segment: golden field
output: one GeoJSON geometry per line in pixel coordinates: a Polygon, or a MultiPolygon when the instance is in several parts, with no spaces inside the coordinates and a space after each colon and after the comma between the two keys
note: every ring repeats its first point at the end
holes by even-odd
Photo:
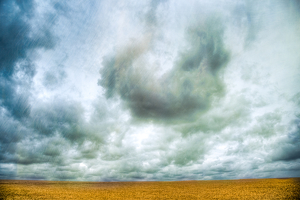
{"type": "Polygon", "coordinates": [[[251,179],[229,180],[192,181],[158,182],[79,182],[57,181],[43,181],[11,180],[0,180],[0,199],[298,199],[300,196],[300,178],[290,178],[286,179],[251,179]]]}

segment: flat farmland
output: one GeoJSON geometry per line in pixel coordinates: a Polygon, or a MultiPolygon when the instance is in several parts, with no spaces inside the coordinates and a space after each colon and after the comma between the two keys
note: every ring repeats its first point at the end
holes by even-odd
{"type": "Polygon", "coordinates": [[[288,178],[286,179],[251,179],[229,180],[190,181],[158,182],[80,182],[58,181],[5,180],[0,180],[0,199],[299,199],[300,195],[300,178],[288,178]]]}

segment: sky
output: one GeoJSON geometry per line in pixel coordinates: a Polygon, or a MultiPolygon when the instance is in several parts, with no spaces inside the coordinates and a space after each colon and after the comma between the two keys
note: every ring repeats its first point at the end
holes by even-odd
{"type": "Polygon", "coordinates": [[[160,181],[295,177],[300,177],[300,3],[296,0],[225,0],[126,0],[99,0],[82,1],[50,0],[40,1],[0,0],[0,179],[68,180],[75,181],[160,181]]]}

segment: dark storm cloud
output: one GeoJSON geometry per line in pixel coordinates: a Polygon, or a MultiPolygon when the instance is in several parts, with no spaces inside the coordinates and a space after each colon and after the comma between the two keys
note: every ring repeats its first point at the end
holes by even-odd
{"type": "Polygon", "coordinates": [[[55,21],[55,15],[47,14],[38,17],[44,20],[44,25],[38,24],[37,27],[32,27],[32,20],[36,17],[37,13],[35,12],[36,2],[32,0],[24,1],[15,1],[5,0],[1,1],[0,8],[1,17],[0,26],[0,78],[1,76],[0,85],[0,105],[8,110],[11,114],[11,115],[17,119],[25,118],[29,116],[30,110],[30,105],[28,101],[30,94],[27,92],[31,84],[30,82],[35,74],[35,67],[32,62],[31,54],[37,49],[49,49],[54,47],[55,43],[55,39],[50,29],[55,21]],[[16,88],[22,88],[21,92],[16,88]]]}
{"type": "Polygon", "coordinates": [[[280,144],[279,148],[275,149],[272,155],[272,160],[275,161],[291,161],[295,160],[300,159],[300,118],[296,119],[292,125],[292,127],[295,129],[289,133],[288,136],[287,140],[281,141],[280,144]]]}
{"type": "Polygon", "coordinates": [[[277,148],[273,151],[271,155],[271,159],[274,161],[291,161],[295,160],[300,159],[300,110],[299,112],[300,104],[300,93],[298,93],[293,96],[292,101],[296,105],[295,108],[295,113],[296,119],[293,120],[289,127],[289,132],[286,139],[282,141],[280,141],[278,147],[280,148],[277,148]]]}
{"type": "Polygon", "coordinates": [[[1,115],[0,130],[0,154],[0,162],[3,163],[7,163],[14,162],[15,160],[15,156],[17,144],[23,139],[24,139],[25,135],[29,133],[19,122],[15,120],[10,118],[9,116],[1,115]]]}
{"type": "Polygon", "coordinates": [[[30,112],[30,106],[28,102],[28,94],[25,92],[18,93],[14,90],[17,85],[16,81],[10,80],[12,81],[5,79],[7,78],[3,78],[0,80],[1,98],[1,105],[7,109],[11,114],[13,116],[17,119],[19,119],[23,117],[28,117],[30,112]]]}
{"type": "Polygon", "coordinates": [[[60,153],[63,149],[61,144],[64,139],[57,140],[49,138],[44,140],[36,134],[36,131],[27,127],[23,124],[13,118],[11,118],[8,116],[1,116],[2,120],[0,124],[0,147],[1,151],[0,162],[3,163],[14,163],[27,165],[37,163],[43,163],[51,161],[53,163],[57,163],[61,162],[60,153]],[[33,142],[34,144],[30,143],[33,142]]]}
{"type": "Polygon", "coordinates": [[[55,42],[49,29],[43,29],[35,33],[32,30],[32,28],[29,22],[34,15],[35,3],[33,0],[23,1],[13,1],[7,0],[1,2],[1,21],[0,26],[1,30],[0,37],[1,44],[0,65],[1,75],[5,77],[9,77],[14,73],[15,67],[16,62],[26,58],[29,51],[38,48],[43,48],[48,49],[53,47],[55,42]]]}
{"type": "Polygon", "coordinates": [[[74,144],[81,145],[86,140],[91,140],[96,141],[100,139],[93,135],[87,135],[90,130],[84,128],[82,116],[82,109],[79,104],[73,102],[67,103],[61,101],[58,103],[49,104],[47,105],[37,106],[33,109],[30,117],[22,124],[12,118],[7,118],[3,117],[4,121],[0,122],[1,140],[1,150],[3,151],[0,158],[2,163],[14,163],[28,165],[38,163],[42,163],[63,164],[63,153],[69,146],[74,144]],[[34,149],[33,147],[32,141],[34,144],[34,149]]]}
{"type": "Polygon", "coordinates": [[[189,29],[188,34],[189,35],[188,39],[191,45],[191,50],[184,53],[180,59],[180,66],[183,70],[187,70],[187,71],[200,68],[207,68],[207,71],[214,75],[219,71],[221,67],[225,66],[229,60],[229,52],[225,49],[223,41],[223,34],[224,28],[221,20],[217,17],[209,17],[204,23],[204,25],[200,24],[193,27],[189,29]]]}
{"type": "Polygon", "coordinates": [[[188,118],[198,111],[203,111],[209,108],[212,98],[221,95],[224,88],[222,81],[219,78],[219,70],[226,65],[229,60],[229,52],[225,49],[223,41],[223,25],[221,20],[216,17],[211,17],[205,21],[189,28],[187,32],[187,41],[190,46],[188,50],[180,52],[172,70],[166,78],[158,83],[155,79],[151,78],[151,72],[143,70],[143,64],[134,63],[150,50],[151,43],[154,39],[151,35],[126,47],[114,56],[104,58],[103,64],[104,68],[101,71],[101,79],[98,83],[105,88],[107,98],[113,97],[116,94],[120,95],[135,116],[143,118],[157,118],[166,120],[181,117],[188,118]]]}
{"type": "MultiPolygon", "coordinates": [[[[63,9],[59,3],[51,4],[56,11],[47,11],[44,13],[36,12],[37,2],[32,0],[24,1],[5,0],[0,3],[0,13],[1,18],[0,23],[0,102],[0,114],[1,118],[0,129],[1,163],[14,163],[29,164],[46,162],[48,158],[44,157],[44,152],[46,156],[57,156],[58,154],[53,151],[42,151],[36,152],[32,149],[22,149],[25,151],[18,151],[18,147],[25,141],[25,138],[34,138],[34,134],[40,131],[46,134],[50,129],[48,125],[41,126],[42,128],[36,127],[37,123],[31,122],[31,106],[29,101],[30,95],[30,90],[33,78],[36,72],[36,66],[32,63],[35,56],[35,50],[41,49],[48,50],[53,48],[56,43],[56,39],[51,30],[57,18],[57,8],[63,9]],[[35,20],[39,17],[39,21],[35,20]]],[[[72,138],[71,134],[66,133],[66,137],[72,138]]]]}
{"type": "Polygon", "coordinates": [[[31,125],[34,130],[39,134],[46,137],[52,136],[56,133],[60,134],[64,138],[73,143],[77,143],[81,144],[85,139],[86,131],[83,126],[83,109],[79,103],[73,102],[66,102],[62,100],[49,104],[43,105],[40,107],[36,107],[32,112],[32,117],[31,121],[32,125],[31,125]]]}
{"type": "MultiPolygon", "coordinates": [[[[84,120],[83,109],[80,103],[72,101],[67,101],[60,99],[57,101],[39,104],[34,107],[29,118],[27,118],[26,125],[26,137],[23,137],[17,141],[14,146],[14,151],[9,155],[13,157],[10,162],[26,165],[37,163],[48,163],[62,165],[66,162],[66,157],[65,153],[69,151],[70,148],[75,148],[77,153],[74,158],[79,160],[84,159],[95,159],[99,154],[100,145],[105,144],[105,137],[107,134],[111,125],[110,123],[105,122],[105,116],[102,115],[98,116],[99,112],[104,112],[100,105],[92,117],[90,124],[84,120]],[[35,143],[35,149],[29,144],[34,141],[35,143]],[[98,122],[101,118],[103,121],[98,122]],[[18,143],[19,147],[15,148],[18,143]]],[[[7,127],[8,131],[17,132],[11,128],[7,127]]],[[[7,144],[13,145],[12,141],[7,141],[7,144]]],[[[16,136],[20,136],[20,130],[16,136]]]]}

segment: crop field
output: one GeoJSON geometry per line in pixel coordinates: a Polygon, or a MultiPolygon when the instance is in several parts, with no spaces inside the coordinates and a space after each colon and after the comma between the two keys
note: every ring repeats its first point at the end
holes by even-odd
{"type": "Polygon", "coordinates": [[[0,180],[0,199],[298,199],[300,196],[300,178],[290,178],[286,179],[251,179],[229,180],[195,181],[156,182],[79,182],[57,181],[43,181],[13,180],[0,180]]]}

